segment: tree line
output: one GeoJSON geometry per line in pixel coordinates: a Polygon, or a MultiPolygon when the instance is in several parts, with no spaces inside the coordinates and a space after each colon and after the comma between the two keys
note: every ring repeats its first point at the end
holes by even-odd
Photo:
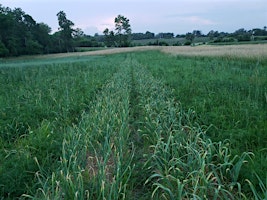
{"type": "Polygon", "coordinates": [[[9,56],[14,56],[34,54],[43,54],[63,52],[74,51],[74,39],[78,35],[80,30],[78,28],[77,30],[73,29],[74,23],[68,19],[67,19],[65,11],[60,11],[57,15],[59,27],[58,31],[51,35],[51,28],[47,24],[43,23],[37,23],[30,15],[26,13],[20,8],[11,9],[7,7],[3,7],[0,3],[0,57],[9,56]]]}
{"type": "Polygon", "coordinates": [[[123,47],[130,46],[131,27],[128,19],[122,15],[118,15],[115,19],[115,31],[105,29],[102,36],[96,35],[92,37],[84,34],[82,30],[79,28],[74,29],[74,23],[68,19],[65,12],[61,11],[57,13],[59,27],[57,32],[51,34],[52,30],[46,23],[37,23],[30,15],[26,13],[20,8],[11,9],[0,4],[0,57],[14,56],[36,54],[43,54],[67,52],[75,51],[75,47],[100,47],[108,46],[123,47]]]}
{"type": "Polygon", "coordinates": [[[147,45],[169,45],[165,42],[160,40],[161,39],[183,38],[187,41],[183,44],[176,44],[179,45],[188,45],[193,44],[196,38],[205,37],[212,43],[227,42],[234,42],[262,40],[267,40],[267,34],[266,25],[263,29],[257,28],[250,30],[246,30],[242,28],[232,33],[220,32],[212,30],[206,35],[199,30],[195,30],[181,35],[174,35],[174,33],[167,32],[167,33],[162,32],[157,34],[147,31],[144,33],[132,33],[132,31],[129,19],[122,15],[117,16],[114,21],[115,28],[111,30],[107,28],[103,31],[103,35],[96,34],[92,36],[87,35],[79,28],[74,29],[74,23],[68,19],[64,11],[59,11],[57,14],[58,24],[59,26],[58,31],[52,34],[51,28],[46,24],[42,22],[38,23],[28,14],[26,13],[20,8],[11,9],[0,4],[0,57],[14,56],[36,54],[43,54],[67,52],[75,51],[75,47],[126,47],[134,45],[133,40],[138,40],[155,39],[155,42],[149,43],[147,45]]]}

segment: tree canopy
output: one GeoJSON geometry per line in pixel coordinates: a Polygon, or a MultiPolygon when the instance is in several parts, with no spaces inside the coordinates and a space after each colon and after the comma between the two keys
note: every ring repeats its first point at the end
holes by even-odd
{"type": "Polygon", "coordinates": [[[20,8],[11,9],[7,7],[3,7],[0,3],[0,57],[25,55],[34,54],[55,53],[60,52],[73,51],[73,35],[74,31],[72,27],[75,26],[73,22],[67,19],[66,15],[62,10],[57,14],[59,26],[59,31],[51,35],[51,28],[47,24],[43,23],[37,23],[30,15],[26,13],[20,8]]]}
{"type": "Polygon", "coordinates": [[[131,26],[128,19],[122,15],[118,15],[115,19],[114,21],[115,25],[115,31],[117,32],[111,31],[107,28],[103,31],[103,33],[105,36],[105,42],[107,46],[111,46],[124,47],[130,46],[131,41],[130,43],[131,30],[131,26]]]}
{"type": "Polygon", "coordinates": [[[72,28],[74,25],[74,23],[68,19],[67,20],[66,13],[63,11],[61,11],[57,14],[59,27],[60,35],[59,33],[60,38],[60,42],[59,43],[61,50],[62,51],[73,51],[73,37],[74,29],[72,28]]]}

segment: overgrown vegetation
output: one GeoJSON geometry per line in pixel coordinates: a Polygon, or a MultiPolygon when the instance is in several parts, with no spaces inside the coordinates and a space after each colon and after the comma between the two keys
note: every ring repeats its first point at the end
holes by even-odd
{"type": "Polygon", "coordinates": [[[101,87],[103,82],[111,76],[116,70],[116,65],[111,64],[109,59],[100,60],[95,57],[89,57],[81,61],[81,58],[61,59],[35,61],[15,62],[9,63],[9,67],[5,67],[6,64],[1,64],[0,69],[0,89],[1,93],[0,98],[0,131],[1,135],[0,140],[0,156],[1,160],[0,173],[0,184],[1,196],[5,198],[19,196],[29,190],[33,190],[37,188],[35,177],[38,170],[38,166],[34,159],[37,159],[40,165],[47,170],[46,173],[56,170],[61,153],[62,141],[66,134],[67,127],[77,124],[80,120],[83,110],[87,110],[89,102],[93,99],[95,94],[101,87]]]}
{"type": "Polygon", "coordinates": [[[266,60],[240,59],[221,57],[192,57],[172,56],[157,52],[150,51],[95,57],[77,57],[61,59],[39,60],[31,60],[22,62],[8,61],[0,65],[0,90],[1,138],[0,143],[0,195],[6,199],[148,199],[261,199],[266,198],[266,162],[265,135],[267,126],[265,122],[266,114],[266,60]]]}
{"type": "Polygon", "coordinates": [[[207,135],[214,141],[223,141],[226,139],[230,141],[230,145],[229,149],[235,154],[240,155],[244,152],[252,152],[254,155],[253,161],[242,168],[242,178],[245,182],[245,177],[257,181],[252,171],[256,172],[261,177],[266,177],[267,165],[266,139],[267,123],[266,125],[267,107],[267,79],[266,59],[258,58],[238,59],[227,57],[193,57],[169,56],[155,52],[149,53],[139,54],[139,61],[149,69],[155,77],[163,79],[165,84],[174,89],[174,93],[177,101],[181,102],[185,109],[194,111],[193,120],[199,124],[208,126],[207,135]]]}

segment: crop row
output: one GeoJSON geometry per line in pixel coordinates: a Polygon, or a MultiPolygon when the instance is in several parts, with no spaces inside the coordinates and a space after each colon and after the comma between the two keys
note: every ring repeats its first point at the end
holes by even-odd
{"type": "MultiPolygon", "coordinates": [[[[41,186],[37,193],[31,198],[52,199],[118,199],[125,198],[132,169],[131,162],[133,156],[133,152],[128,140],[129,136],[129,129],[128,125],[129,119],[129,112],[130,76],[128,63],[124,62],[120,69],[101,89],[93,101],[89,103],[88,112],[83,112],[80,122],[75,126],[68,130],[62,144],[62,154],[60,158],[60,164],[57,170],[47,175],[40,166],[38,176],[41,186]]],[[[28,195],[23,196],[30,197],[28,195]]]]}
{"type": "Polygon", "coordinates": [[[267,160],[267,156],[266,145],[267,137],[266,133],[267,129],[267,103],[266,99],[267,89],[267,76],[266,59],[262,57],[252,59],[247,56],[246,58],[216,57],[204,57],[198,56],[194,57],[184,56],[172,56],[156,52],[145,52],[136,55],[137,60],[149,70],[155,78],[159,78],[168,86],[173,89],[173,94],[176,102],[180,102],[185,110],[193,109],[196,112],[192,120],[202,125],[210,126],[206,131],[206,135],[213,141],[217,142],[229,140],[229,148],[233,155],[237,155],[241,156],[244,151],[254,153],[253,161],[248,162],[241,169],[239,179],[242,183],[245,192],[249,193],[250,189],[247,185],[245,180],[249,179],[256,185],[258,191],[262,191],[257,177],[254,172],[266,182],[267,160]]]}
{"type": "MultiPolygon", "coordinates": [[[[78,99],[88,95],[88,101],[82,101],[83,107],[78,114],[75,114],[75,120],[65,117],[73,114],[70,110],[71,104],[67,103],[63,113],[59,112],[63,120],[43,120],[36,129],[28,129],[27,136],[18,135],[11,139],[1,139],[1,159],[5,160],[5,165],[1,166],[1,179],[3,194],[10,198],[15,197],[15,190],[21,185],[27,185],[27,189],[21,197],[27,199],[187,199],[246,199],[249,195],[244,193],[244,180],[240,180],[240,170],[251,158],[251,154],[246,152],[237,157],[230,150],[231,143],[227,140],[215,142],[210,139],[206,133],[211,130],[210,126],[200,124],[196,121],[197,113],[191,109],[184,109],[174,96],[174,91],[167,87],[162,80],[157,79],[141,64],[137,60],[136,54],[124,54],[119,58],[114,56],[107,57],[114,60],[109,64],[117,66],[109,69],[107,62],[99,70],[99,75],[103,78],[96,79],[102,86],[98,87],[94,84],[77,94],[78,99]],[[18,175],[19,168],[23,174],[30,172],[32,176],[21,176],[15,187],[11,186],[14,182],[9,183],[13,193],[7,194],[7,183],[11,174],[8,170],[8,166],[18,175]],[[94,96],[90,95],[94,89],[94,96]],[[17,167],[11,166],[15,163],[17,167]]],[[[70,94],[68,88],[77,89],[78,84],[62,90],[67,102],[77,102],[75,92],[70,94]]],[[[263,197],[256,190],[250,181],[246,181],[251,188],[256,198],[263,197]]],[[[86,81],[86,77],[76,79],[86,81]]],[[[55,105],[60,105],[60,97],[55,105]]],[[[263,188],[266,186],[260,182],[263,188]]],[[[76,81],[75,77],[71,82],[76,81]]]]}
{"type": "Polygon", "coordinates": [[[192,110],[183,110],[182,106],[174,100],[172,91],[164,85],[162,81],[155,78],[130,55],[121,65],[118,72],[107,82],[96,97],[90,104],[88,113],[83,114],[80,123],[68,130],[62,145],[62,154],[58,170],[46,176],[41,167],[38,176],[41,186],[33,198],[50,199],[133,199],[137,197],[160,199],[242,199],[247,198],[243,191],[243,187],[239,180],[240,169],[250,158],[251,154],[244,153],[239,157],[231,154],[228,141],[213,142],[205,135],[209,127],[201,126],[194,121],[196,113],[192,110]]]}
{"type": "Polygon", "coordinates": [[[62,147],[62,143],[67,127],[71,126],[78,123],[82,111],[87,109],[88,103],[93,99],[94,95],[101,86],[117,69],[108,58],[103,60],[93,60],[89,62],[83,62],[79,60],[74,62],[55,63],[52,61],[39,64],[25,61],[23,68],[18,64],[0,68],[0,164],[0,196],[6,199],[13,199],[28,191],[32,191],[39,187],[36,183],[36,174],[38,167],[34,159],[36,157],[39,163],[48,174],[57,167],[62,147]]]}
{"type": "Polygon", "coordinates": [[[190,109],[188,110],[183,110],[182,106],[174,100],[171,90],[164,85],[162,81],[156,79],[146,70],[136,62],[134,73],[136,84],[136,93],[139,94],[138,100],[140,112],[139,116],[140,122],[137,129],[143,140],[144,150],[147,154],[143,168],[146,172],[147,177],[145,183],[152,191],[151,197],[154,199],[242,199],[247,198],[239,181],[239,177],[240,169],[247,159],[251,159],[251,154],[245,152],[239,157],[231,154],[229,141],[213,142],[205,135],[209,127],[203,127],[193,121],[197,114],[190,109]]]}

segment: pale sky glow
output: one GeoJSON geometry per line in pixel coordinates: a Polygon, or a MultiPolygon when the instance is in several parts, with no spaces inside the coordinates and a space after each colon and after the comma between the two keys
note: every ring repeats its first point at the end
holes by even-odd
{"type": "Polygon", "coordinates": [[[172,32],[175,34],[182,34],[196,30],[200,30],[204,33],[208,33],[210,30],[232,32],[240,28],[250,29],[257,28],[262,28],[267,25],[267,0],[175,0],[85,0],[1,0],[0,4],[5,7],[15,8],[22,8],[22,10],[33,17],[38,22],[43,22],[49,25],[53,31],[57,31],[58,23],[56,14],[62,10],[66,13],[68,19],[74,22],[75,26],[80,28],[87,34],[92,35],[96,33],[102,34],[105,28],[114,29],[114,18],[120,13],[129,19],[133,33],[150,31],[155,33],[164,32],[172,32]]]}

